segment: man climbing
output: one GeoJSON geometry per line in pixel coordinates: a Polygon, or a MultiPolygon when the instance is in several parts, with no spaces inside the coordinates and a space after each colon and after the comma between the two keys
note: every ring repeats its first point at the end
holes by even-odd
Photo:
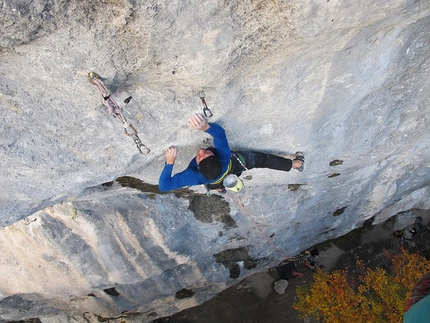
{"type": "Polygon", "coordinates": [[[203,184],[209,189],[223,189],[223,179],[229,174],[234,174],[240,176],[243,171],[255,168],[266,168],[284,171],[290,171],[292,168],[302,172],[304,168],[304,154],[297,151],[294,160],[265,153],[250,151],[242,151],[232,152],[229,147],[225,132],[223,128],[217,124],[213,123],[208,123],[204,117],[198,114],[194,114],[189,119],[190,124],[194,129],[206,132],[212,136],[214,140],[214,148],[204,149],[199,149],[196,157],[192,159],[188,167],[182,172],[171,176],[177,153],[176,147],[172,146],[166,150],[166,162],[159,179],[159,189],[162,191],[168,191],[187,186],[203,184]]]}

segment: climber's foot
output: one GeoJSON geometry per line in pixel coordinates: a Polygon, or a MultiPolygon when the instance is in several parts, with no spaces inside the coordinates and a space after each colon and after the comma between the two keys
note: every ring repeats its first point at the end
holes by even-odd
{"type": "Polygon", "coordinates": [[[301,163],[301,164],[298,168],[294,168],[296,169],[300,172],[303,172],[304,168],[304,164],[305,160],[304,154],[301,152],[299,151],[295,153],[295,159],[292,161],[300,161],[301,163]]]}

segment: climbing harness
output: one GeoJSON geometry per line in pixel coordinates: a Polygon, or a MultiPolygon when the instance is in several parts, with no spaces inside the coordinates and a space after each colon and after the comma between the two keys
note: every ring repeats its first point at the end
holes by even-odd
{"type": "Polygon", "coordinates": [[[203,104],[203,112],[206,118],[207,117],[211,117],[214,115],[208,107],[205,100],[205,93],[202,89],[199,94],[199,96],[203,104]]]}
{"type": "Polygon", "coordinates": [[[224,173],[217,181],[211,183],[209,183],[213,185],[221,183],[226,176],[228,175],[231,170],[232,166],[232,162],[230,159],[228,167],[226,171],[224,173]]]}
{"type": "Polygon", "coordinates": [[[89,82],[94,85],[103,97],[103,104],[108,107],[108,112],[118,119],[124,129],[126,135],[132,137],[140,154],[144,154],[145,155],[149,153],[150,149],[142,143],[139,137],[136,128],[132,124],[128,124],[126,119],[122,113],[123,108],[130,102],[132,98],[131,96],[125,99],[121,105],[118,105],[112,97],[109,91],[106,87],[101,80],[99,75],[94,72],[88,72],[88,78],[89,82]],[[127,130],[128,126],[131,130],[129,133],[127,130]]]}
{"type": "Polygon", "coordinates": [[[226,171],[225,171],[217,181],[211,183],[205,184],[204,185],[206,189],[206,194],[209,198],[211,195],[211,190],[218,190],[222,192],[223,192],[226,190],[222,187],[224,186],[221,184],[226,176],[229,175],[230,172],[232,168],[232,162],[230,158],[229,164],[226,171]]]}
{"type": "Polygon", "coordinates": [[[249,169],[245,165],[244,157],[238,153],[232,152],[228,167],[227,169],[217,181],[209,183],[204,185],[206,189],[206,194],[209,198],[211,195],[211,190],[221,190],[222,193],[224,193],[226,188],[234,192],[240,191],[243,187],[243,183],[239,177],[238,173],[231,174],[233,167],[233,158],[238,161],[239,165],[243,168],[239,171],[241,172],[249,169]]]}

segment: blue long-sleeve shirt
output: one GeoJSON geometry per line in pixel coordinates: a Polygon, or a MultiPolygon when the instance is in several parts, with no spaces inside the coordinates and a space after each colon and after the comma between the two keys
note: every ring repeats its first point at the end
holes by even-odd
{"type": "Polygon", "coordinates": [[[231,151],[229,147],[225,131],[222,127],[215,123],[211,123],[209,129],[205,130],[214,138],[214,148],[212,150],[221,163],[222,167],[221,175],[217,179],[211,180],[207,179],[199,172],[197,163],[195,158],[192,159],[188,167],[182,172],[176,174],[172,177],[173,164],[165,164],[164,168],[159,179],[159,189],[162,191],[168,191],[187,186],[211,183],[216,181],[223,176],[223,174],[227,171],[230,161],[231,155],[231,151]]]}

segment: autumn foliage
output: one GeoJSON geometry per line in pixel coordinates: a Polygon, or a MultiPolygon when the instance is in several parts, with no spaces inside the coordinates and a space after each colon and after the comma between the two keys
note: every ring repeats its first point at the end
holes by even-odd
{"type": "Polygon", "coordinates": [[[374,269],[366,268],[361,261],[357,259],[356,279],[346,270],[327,272],[318,269],[314,275],[314,281],[310,288],[298,287],[297,292],[298,301],[292,306],[301,313],[302,317],[317,320],[323,323],[367,323],[371,322],[380,323],[400,323],[406,310],[406,303],[410,292],[421,277],[430,271],[430,261],[418,254],[410,253],[403,249],[398,254],[394,255],[387,254],[391,262],[390,270],[379,268],[374,269]]]}

